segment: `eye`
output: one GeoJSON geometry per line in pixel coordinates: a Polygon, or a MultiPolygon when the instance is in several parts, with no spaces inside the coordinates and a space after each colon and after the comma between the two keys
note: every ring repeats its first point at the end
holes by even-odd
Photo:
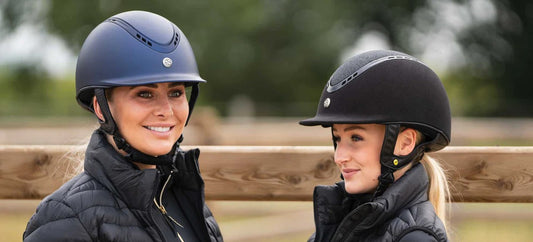
{"type": "Polygon", "coordinates": [[[340,141],[340,137],[338,136],[333,136],[332,138],[334,143],[338,143],[340,141]]]}
{"type": "Polygon", "coordinates": [[[178,97],[182,96],[183,92],[182,90],[173,90],[175,91],[171,91],[169,95],[171,97],[178,97]]]}
{"type": "Polygon", "coordinates": [[[361,136],[357,135],[352,135],[351,137],[352,141],[358,142],[356,141],[362,141],[363,139],[361,136]]]}
{"type": "Polygon", "coordinates": [[[153,97],[152,93],[147,91],[141,91],[136,95],[142,98],[149,98],[153,97]]]}

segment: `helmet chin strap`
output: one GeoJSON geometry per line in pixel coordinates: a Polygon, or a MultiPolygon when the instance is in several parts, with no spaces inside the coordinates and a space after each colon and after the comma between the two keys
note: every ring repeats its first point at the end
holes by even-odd
{"type": "MultiPolygon", "coordinates": [[[[122,137],[114,120],[111,114],[105,94],[105,89],[98,88],[94,90],[96,98],[105,120],[98,119],[100,124],[100,129],[106,133],[112,135],[117,148],[126,152],[125,158],[129,161],[152,165],[170,165],[172,164],[179,149],[179,145],[183,140],[183,136],[182,134],[173,146],[171,151],[167,154],[159,156],[154,156],[148,155],[134,148],[122,137]]],[[[196,89],[196,96],[199,90],[196,89]]],[[[195,92],[193,86],[193,94],[195,92]]],[[[197,99],[194,96],[194,101],[197,99]]],[[[191,99],[193,101],[192,96],[191,99]]],[[[190,118],[190,111],[189,116],[190,118]]]]}
{"type": "Polygon", "coordinates": [[[139,151],[131,146],[126,141],[121,135],[117,133],[112,137],[118,149],[120,149],[126,152],[125,159],[131,162],[135,162],[152,165],[170,165],[172,164],[177,153],[179,149],[180,142],[184,139],[181,135],[177,142],[173,145],[172,150],[168,153],[164,155],[158,156],[151,156],[139,151]]]}
{"type": "Polygon", "coordinates": [[[423,157],[426,143],[417,144],[414,149],[408,155],[402,156],[394,155],[394,148],[395,148],[398,135],[401,131],[401,127],[400,124],[387,124],[386,127],[384,139],[380,155],[381,170],[381,174],[378,178],[379,182],[376,190],[374,194],[374,198],[383,194],[383,193],[394,181],[394,177],[393,173],[398,170],[412,162],[417,162],[423,157]]]}

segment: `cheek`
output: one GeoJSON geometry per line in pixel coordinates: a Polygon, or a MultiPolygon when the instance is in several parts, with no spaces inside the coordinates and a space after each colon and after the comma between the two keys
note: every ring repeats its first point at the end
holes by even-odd
{"type": "Polygon", "coordinates": [[[185,121],[187,118],[189,114],[189,109],[188,102],[184,101],[182,102],[180,102],[175,105],[174,106],[174,112],[178,118],[180,120],[185,121]]]}

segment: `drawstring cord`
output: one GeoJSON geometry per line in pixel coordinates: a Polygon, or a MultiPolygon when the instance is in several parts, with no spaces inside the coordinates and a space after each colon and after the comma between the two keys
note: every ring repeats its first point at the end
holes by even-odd
{"type": "MultiPolygon", "coordinates": [[[[164,206],[163,205],[162,200],[163,194],[165,190],[166,186],[170,180],[173,172],[171,171],[162,188],[159,198],[159,205],[155,197],[154,198],[153,200],[157,208],[161,211],[163,215],[165,215],[174,223],[182,228],[185,228],[172,217],[168,214],[164,206]]],[[[185,242],[184,241],[179,233],[179,232],[176,231],[177,235],[179,238],[181,242],[185,242]]]]}

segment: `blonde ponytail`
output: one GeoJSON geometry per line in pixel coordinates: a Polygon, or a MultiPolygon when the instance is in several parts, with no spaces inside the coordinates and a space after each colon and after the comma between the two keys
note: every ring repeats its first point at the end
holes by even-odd
{"type": "Polygon", "coordinates": [[[450,202],[450,192],[446,175],[444,170],[438,161],[431,157],[425,154],[421,161],[420,161],[424,166],[429,178],[429,182],[428,197],[434,208],[437,215],[441,220],[444,224],[445,228],[447,228],[448,211],[447,207],[450,202]]]}

